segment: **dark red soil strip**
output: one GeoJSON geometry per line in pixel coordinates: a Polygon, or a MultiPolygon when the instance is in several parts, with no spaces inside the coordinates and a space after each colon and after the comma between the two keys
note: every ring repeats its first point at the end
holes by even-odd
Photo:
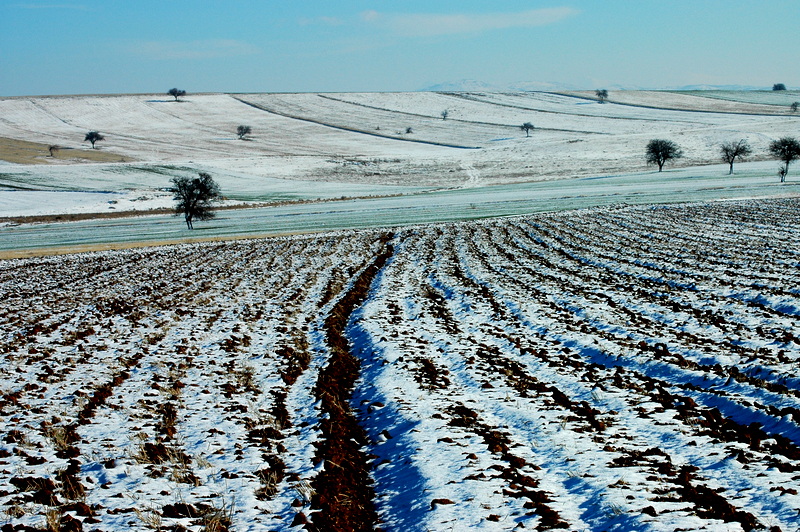
{"type": "Polygon", "coordinates": [[[330,352],[329,364],[320,372],[314,395],[321,401],[321,409],[328,416],[320,422],[323,437],[317,444],[317,457],[324,462],[324,469],[312,482],[314,493],[311,503],[313,512],[306,526],[308,530],[321,532],[334,531],[341,532],[374,530],[378,520],[373,501],[374,493],[370,476],[370,457],[361,450],[369,443],[367,437],[350,407],[352,392],[360,370],[360,362],[351,352],[345,333],[351,314],[361,305],[368,295],[372,282],[394,252],[394,247],[388,243],[393,235],[385,233],[380,239],[384,247],[369,266],[356,279],[351,289],[334,307],[325,321],[325,326],[330,352]]]}

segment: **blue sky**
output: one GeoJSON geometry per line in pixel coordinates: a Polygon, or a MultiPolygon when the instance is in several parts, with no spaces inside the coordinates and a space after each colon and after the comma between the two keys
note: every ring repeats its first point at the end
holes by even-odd
{"type": "Polygon", "coordinates": [[[70,94],[163,92],[174,86],[192,92],[399,91],[418,90],[437,83],[473,79],[501,86],[519,82],[555,82],[580,88],[621,87],[664,88],[695,84],[758,86],[768,88],[779,81],[791,88],[800,88],[798,53],[800,49],[800,8],[796,0],[668,0],[440,1],[280,0],[193,1],[111,0],[0,0],[0,95],[70,94]]]}

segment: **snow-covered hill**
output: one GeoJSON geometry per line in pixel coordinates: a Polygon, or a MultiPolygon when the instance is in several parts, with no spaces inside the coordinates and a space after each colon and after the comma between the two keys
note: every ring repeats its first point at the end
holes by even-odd
{"type": "Polygon", "coordinates": [[[48,255],[0,260],[0,505],[2,532],[91,531],[431,530],[739,531],[798,528],[800,457],[800,294],[796,285],[800,232],[800,179],[779,183],[765,149],[771,139],[796,134],[800,119],[780,100],[793,95],[620,91],[600,105],[591,93],[474,92],[188,95],[182,103],[147,95],[0,99],[0,154],[11,161],[0,165],[0,215],[49,214],[50,218],[0,220],[0,250],[5,256],[48,255]],[[211,172],[230,202],[271,202],[256,208],[225,210],[193,232],[167,213],[69,221],[57,214],[126,211],[168,206],[170,178],[211,172]],[[644,147],[650,138],[671,138],[687,155],[660,173],[644,164],[644,147]],[[730,176],[717,158],[721,141],[747,138],[755,153],[730,176]],[[106,136],[98,148],[115,162],[88,160],[82,137],[91,129],[106,136]],[[252,126],[249,139],[235,138],[237,125],[252,126]],[[536,126],[529,139],[518,126],[526,121],[536,126]]]}
{"type": "MultiPolygon", "coordinates": [[[[0,186],[35,189],[50,181],[47,168],[82,162],[80,148],[90,148],[82,139],[87,131],[98,130],[106,139],[98,143],[99,150],[137,161],[114,165],[128,187],[136,187],[137,181],[148,181],[147,166],[156,164],[211,171],[216,175],[248,179],[271,178],[339,183],[441,187],[503,183],[614,174],[646,170],[643,153],[649,138],[670,138],[682,146],[686,157],[676,163],[683,167],[717,162],[720,141],[745,138],[754,146],[754,159],[765,158],[768,141],[779,136],[796,134],[800,116],[771,100],[762,103],[730,93],[720,94],[631,91],[612,91],[606,104],[598,105],[592,92],[553,93],[527,92],[312,94],[191,94],[179,103],[154,95],[18,98],[0,99],[0,137],[41,143],[38,165],[2,165],[0,186]],[[238,125],[250,125],[253,133],[244,141],[234,134],[238,125]],[[529,121],[536,127],[529,139],[519,127],[529,121]],[[47,145],[65,148],[48,158],[47,145]],[[14,177],[19,171],[30,177],[14,177]]],[[[103,170],[100,164],[86,168],[87,178],[103,170]]],[[[101,181],[95,190],[105,190],[101,181]]]]}

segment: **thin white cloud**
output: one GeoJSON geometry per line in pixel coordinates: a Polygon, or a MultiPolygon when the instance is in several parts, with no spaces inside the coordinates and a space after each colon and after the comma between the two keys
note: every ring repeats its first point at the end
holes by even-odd
{"type": "Polygon", "coordinates": [[[244,42],[235,40],[216,39],[215,40],[179,41],[147,41],[134,44],[128,47],[130,53],[156,60],[201,59],[223,58],[256,54],[260,52],[259,48],[244,42]]]}
{"type": "Polygon", "coordinates": [[[362,21],[378,26],[384,27],[399,35],[409,37],[418,37],[461,34],[466,33],[479,33],[494,30],[543,26],[553,24],[579,13],[576,9],[565,7],[538,9],[512,13],[458,14],[384,14],[373,11],[366,11],[361,13],[362,21]]]}
{"type": "Polygon", "coordinates": [[[299,19],[298,23],[302,26],[318,25],[333,26],[340,26],[344,24],[344,21],[338,17],[320,16],[321,17],[307,18],[303,18],[299,19]]]}
{"type": "Polygon", "coordinates": [[[373,10],[369,10],[361,13],[360,15],[361,19],[367,22],[373,22],[378,20],[382,17],[377,11],[373,10]]]}

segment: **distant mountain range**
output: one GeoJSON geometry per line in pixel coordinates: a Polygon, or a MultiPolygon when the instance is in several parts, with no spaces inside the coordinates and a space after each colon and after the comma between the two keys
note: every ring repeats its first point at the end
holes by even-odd
{"type": "MultiPolygon", "coordinates": [[[[594,90],[586,88],[559,82],[538,82],[534,81],[518,82],[507,84],[493,84],[478,80],[464,79],[463,80],[439,83],[422,88],[420,91],[445,92],[451,91],[458,92],[513,92],[536,91],[563,91],[594,90]]],[[[602,87],[596,87],[611,90],[715,90],[738,91],[761,90],[771,90],[771,86],[729,85],[688,85],[677,87],[662,87],[658,88],[635,86],[611,85],[602,87]]]]}
{"type": "Polygon", "coordinates": [[[505,92],[528,91],[549,91],[580,90],[579,87],[562,83],[550,82],[522,82],[507,84],[493,84],[481,81],[465,79],[463,80],[455,81],[436,84],[420,89],[422,91],[445,92],[451,91],[462,92],[505,92]]]}
{"type": "Polygon", "coordinates": [[[772,90],[772,86],[758,86],[736,85],[688,85],[668,90],[684,90],[688,91],[693,90],[714,90],[737,91],[766,90],[772,90]]]}

